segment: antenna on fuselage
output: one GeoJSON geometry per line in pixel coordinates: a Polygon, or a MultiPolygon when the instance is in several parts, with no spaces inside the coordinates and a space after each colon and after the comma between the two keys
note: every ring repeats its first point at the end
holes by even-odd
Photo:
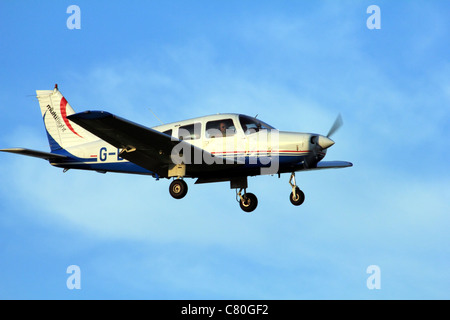
{"type": "Polygon", "coordinates": [[[162,125],[164,125],[164,124],[156,115],[151,109],[152,108],[148,108],[150,111],[155,117],[159,122],[161,122],[162,125]]]}

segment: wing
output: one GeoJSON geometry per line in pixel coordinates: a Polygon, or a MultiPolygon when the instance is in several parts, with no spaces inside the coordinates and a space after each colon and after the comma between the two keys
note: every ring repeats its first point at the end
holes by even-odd
{"type": "Polygon", "coordinates": [[[344,161],[322,161],[318,163],[316,168],[312,168],[311,170],[318,169],[322,169],[341,168],[350,167],[354,165],[350,162],[344,161]]]}
{"type": "Polygon", "coordinates": [[[169,167],[182,162],[186,164],[194,164],[197,170],[207,167],[200,159],[204,159],[205,152],[210,158],[215,156],[202,149],[183,141],[158,131],[132,122],[107,112],[99,111],[86,111],[86,112],[74,114],[67,118],[94,134],[103,140],[122,150],[121,157],[151,171],[156,173],[161,177],[167,177],[169,167]]]}

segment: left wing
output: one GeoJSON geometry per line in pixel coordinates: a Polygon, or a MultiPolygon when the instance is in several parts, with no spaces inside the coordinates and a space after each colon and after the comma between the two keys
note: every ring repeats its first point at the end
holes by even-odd
{"type": "MultiPolygon", "coordinates": [[[[183,154],[181,157],[178,152],[175,156],[187,164],[197,164],[194,160],[203,159],[205,152],[211,157],[217,157],[200,148],[194,146],[188,143],[153,129],[145,127],[114,115],[110,113],[101,111],[88,111],[67,116],[67,118],[94,134],[103,140],[122,150],[120,156],[144,168],[156,173],[161,177],[167,177],[169,167],[175,164],[171,157],[174,150],[183,150],[183,154]]],[[[199,163],[199,165],[203,167],[203,163],[199,163]]]]}

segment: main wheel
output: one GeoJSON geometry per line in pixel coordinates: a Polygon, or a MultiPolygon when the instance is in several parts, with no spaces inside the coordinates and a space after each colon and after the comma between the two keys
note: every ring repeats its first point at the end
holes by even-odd
{"type": "Polygon", "coordinates": [[[251,212],[256,209],[258,202],[257,198],[254,194],[250,193],[246,193],[241,197],[244,198],[240,200],[240,206],[243,211],[247,212],[251,212]]]}
{"type": "Polygon", "coordinates": [[[304,201],[305,200],[305,196],[303,192],[297,187],[296,188],[295,194],[296,192],[295,198],[293,192],[291,192],[290,196],[290,200],[293,205],[297,206],[301,205],[304,201]]]}
{"type": "Polygon", "coordinates": [[[170,184],[169,191],[172,197],[176,199],[180,199],[184,197],[187,193],[188,189],[188,187],[185,181],[181,179],[176,179],[170,184]]]}

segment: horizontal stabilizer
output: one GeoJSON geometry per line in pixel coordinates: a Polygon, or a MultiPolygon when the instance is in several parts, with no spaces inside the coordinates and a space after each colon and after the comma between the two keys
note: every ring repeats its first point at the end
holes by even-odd
{"type": "Polygon", "coordinates": [[[0,151],[24,155],[43,159],[47,160],[58,159],[63,159],[68,157],[62,155],[51,153],[22,148],[11,148],[9,149],[0,149],[0,151]]]}

